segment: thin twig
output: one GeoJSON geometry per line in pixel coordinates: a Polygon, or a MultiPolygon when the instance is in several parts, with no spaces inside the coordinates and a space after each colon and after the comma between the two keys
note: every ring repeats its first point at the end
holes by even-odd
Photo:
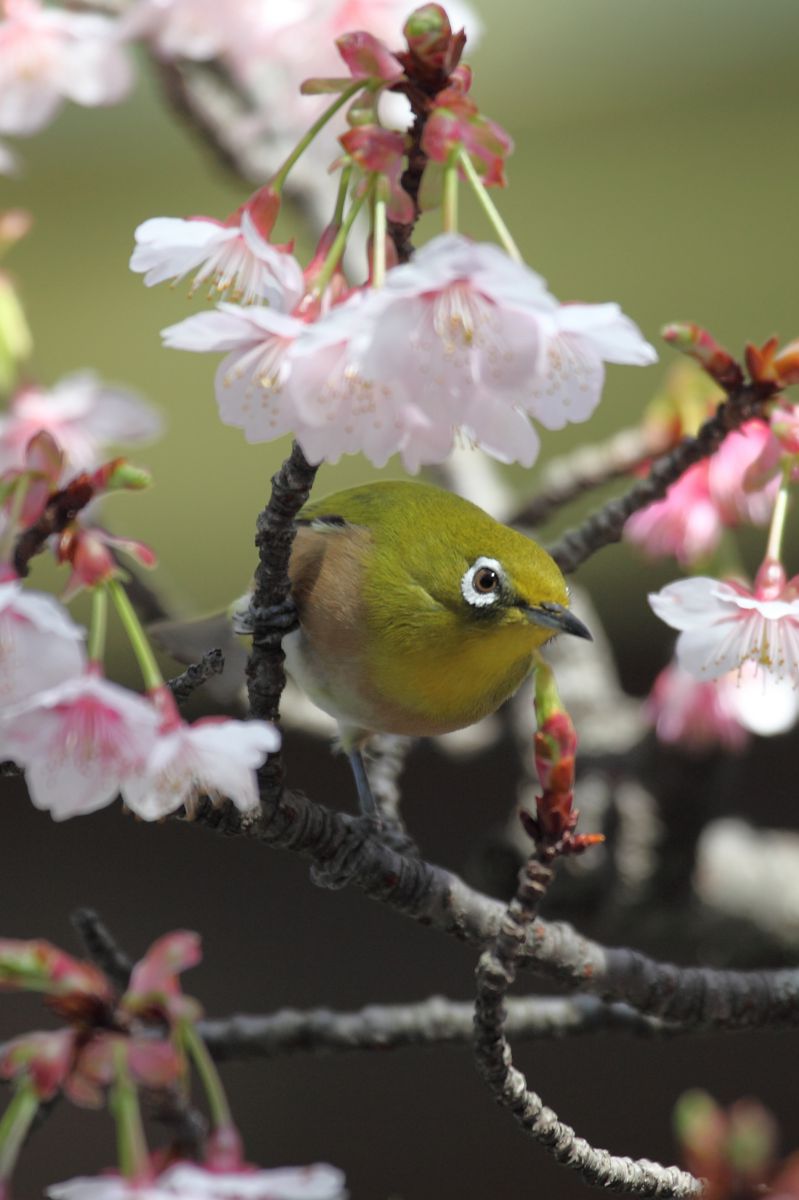
{"type": "Polygon", "coordinates": [[[119,946],[113,936],[95,911],[86,906],[73,911],[70,918],[71,922],[81,938],[90,958],[121,991],[127,990],[133,965],[131,959],[119,946]]]}
{"type": "MultiPolygon", "coordinates": [[[[471,1043],[473,1035],[473,1004],[437,996],[417,1003],[389,1005],[370,1005],[356,1012],[338,1012],[323,1008],[307,1011],[287,1009],[266,1016],[239,1014],[223,1019],[201,1021],[197,1028],[215,1058],[223,1061],[256,1058],[270,1058],[292,1053],[345,1051],[471,1043]]],[[[642,1016],[629,1006],[618,1004],[607,1005],[590,996],[554,997],[533,996],[508,1000],[507,1032],[523,1040],[615,1032],[646,1037],[666,1036],[680,1031],[656,1019],[642,1016]]]]}
{"type": "Polygon", "coordinates": [[[540,525],[562,507],[584,494],[634,470],[665,449],[664,439],[643,428],[632,428],[620,432],[603,442],[580,447],[569,454],[550,460],[543,469],[538,482],[539,490],[513,514],[508,523],[526,526],[540,525]]]}
{"type": "Polygon", "coordinates": [[[177,704],[181,705],[185,703],[195,691],[211,678],[222,673],[225,663],[224,655],[221,649],[211,649],[198,662],[188,667],[184,672],[168,681],[167,683],[177,704]]]}
{"type": "Polygon", "coordinates": [[[673,449],[655,460],[648,475],[639,481],[624,495],[609,502],[574,529],[566,533],[549,551],[565,574],[572,572],[601,548],[620,540],[626,522],[632,514],[663,498],[668,490],[691,466],[714,453],[727,435],[747,421],[762,414],[764,405],[774,397],[775,387],[772,383],[748,383],[731,392],[712,417],[703,424],[695,437],[686,437],[673,449]]]}
{"type": "Polygon", "coordinates": [[[525,1131],[548,1150],[557,1161],[578,1172],[583,1182],[610,1191],[643,1196],[672,1197],[699,1196],[703,1190],[702,1182],[676,1167],[664,1167],[654,1162],[616,1156],[592,1146],[561,1121],[527,1085],[525,1077],[513,1064],[510,1046],[507,1039],[505,995],[515,979],[518,964],[539,904],[552,878],[552,867],[532,856],[522,871],[516,895],[504,914],[496,938],[480,958],[477,970],[477,995],[474,1024],[474,1046],[479,1071],[497,1101],[509,1110],[525,1131]]]}

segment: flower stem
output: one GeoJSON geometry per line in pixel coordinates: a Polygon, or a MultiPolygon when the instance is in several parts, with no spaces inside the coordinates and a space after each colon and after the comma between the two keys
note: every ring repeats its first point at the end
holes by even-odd
{"type": "Polygon", "coordinates": [[[137,660],[147,690],[151,691],[162,686],[164,679],[156,660],[152,649],[139,619],[124,588],[118,579],[112,577],[106,585],[116,608],[137,660]]]}
{"type": "Polygon", "coordinates": [[[142,1178],[147,1173],[148,1155],[136,1089],[131,1080],[127,1062],[125,1045],[120,1043],[114,1049],[115,1074],[108,1102],[116,1124],[119,1162],[121,1174],[130,1179],[142,1178]]]}
{"type": "Polygon", "coordinates": [[[13,1097],[6,1109],[0,1122],[0,1185],[11,1177],[19,1154],[39,1105],[39,1100],[29,1080],[23,1078],[17,1086],[13,1097]]]}
{"type": "Polygon", "coordinates": [[[782,544],[786,519],[789,497],[788,481],[784,478],[776,497],[770,525],[766,554],[766,558],[781,561],[782,544]]]}
{"type": "Polygon", "coordinates": [[[375,188],[372,216],[372,286],[376,288],[381,287],[385,283],[386,269],[387,208],[385,199],[379,196],[375,188]]]}
{"type": "Polygon", "coordinates": [[[352,82],[320,116],[309,128],[281,165],[271,181],[271,185],[275,192],[280,194],[290,171],[318,134],[346,102],[359,91],[363,89],[367,81],[360,79],[352,82]]]}
{"type": "Polygon", "coordinates": [[[313,293],[316,297],[320,297],[328,286],[343,253],[352,226],[366,199],[371,193],[372,188],[370,184],[360,195],[355,197],[318,274],[314,286],[313,293]]]}
{"type": "Polygon", "coordinates": [[[233,1119],[222,1082],[218,1072],[205,1044],[190,1021],[184,1019],[180,1024],[180,1034],[184,1047],[197,1069],[207,1100],[212,1123],[215,1128],[226,1128],[233,1127],[233,1119]]]}
{"type": "Polygon", "coordinates": [[[457,160],[461,167],[495,233],[506,252],[514,261],[521,262],[522,256],[508,228],[480,178],[472,161],[465,149],[461,148],[457,160]]]}
{"type": "Polygon", "coordinates": [[[0,541],[0,563],[10,561],[13,547],[26,497],[30,487],[31,480],[29,472],[20,476],[12,492],[11,503],[7,519],[7,525],[0,541]]]}
{"type": "Polygon", "coordinates": [[[442,206],[444,231],[449,233],[458,231],[458,187],[459,183],[458,168],[458,161],[462,150],[459,149],[450,154],[444,169],[442,206]]]}
{"type": "Polygon", "coordinates": [[[353,164],[351,160],[346,162],[341,171],[333,219],[332,224],[337,227],[341,225],[343,218],[345,205],[353,170],[353,164]]]}
{"type": "Polygon", "coordinates": [[[88,648],[89,662],[102,664],[105,652],[107,625],[108,599],[106,584],[100,584],[93,589],[92,596],[92,607],[88,648]]]}

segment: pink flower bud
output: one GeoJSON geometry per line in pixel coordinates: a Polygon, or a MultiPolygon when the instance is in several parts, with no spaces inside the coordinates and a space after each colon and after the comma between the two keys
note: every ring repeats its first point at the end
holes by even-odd
{"type": "Polygon", "coordinates": [[[669,324],[663,328],[662,335],[674,348],[696,360],[712,378],[729,392],[743,384],[743,371],[727,350],[720,346],[710,333],[694,322],[683,322],[669,324]]]}

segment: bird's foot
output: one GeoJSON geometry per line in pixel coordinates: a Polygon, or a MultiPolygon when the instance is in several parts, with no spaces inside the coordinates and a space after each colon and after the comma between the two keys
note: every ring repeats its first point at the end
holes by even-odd
{"type": "Polygon", "coordinates": [[[287,597],[282,604],[274,606],[263,606],[251,604],[234,612],[232,620],[234,630],[237,634],[251,636],[261,631],[273,632],[283,635],[297,628],[299,623],[297,609],[293,598],[287,597]]]}

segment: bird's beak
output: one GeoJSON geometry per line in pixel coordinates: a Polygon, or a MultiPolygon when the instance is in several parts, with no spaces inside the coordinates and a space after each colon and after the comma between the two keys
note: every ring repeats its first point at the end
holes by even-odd
{"type": "Polygon", "coordinates": [[[589,640],[593,640],[592,635],[584,624],[565,606],[555,603],[549,603],[545,602],[538,605],[523,605],[523,610],[530,621],[558,632],[566,633],[589,640]]]}

